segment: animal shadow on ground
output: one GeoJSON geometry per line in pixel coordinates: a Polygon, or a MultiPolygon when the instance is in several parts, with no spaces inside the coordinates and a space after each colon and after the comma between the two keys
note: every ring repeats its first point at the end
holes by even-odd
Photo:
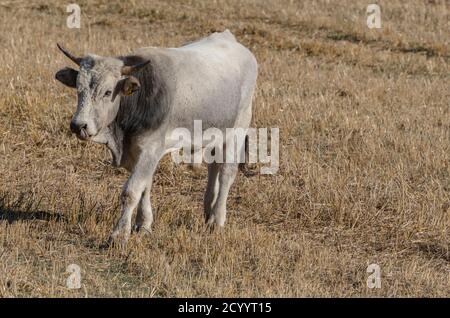
{"type": "Polygon", "coordinates": [[[12,224],[18,221],[38,220],[47,221],[60,221],[64,219],[63,215],[59,213],[54,213],[46,211],[43,211],[37,208],[41,202],[36,202],[32,200],[27,199],[27,195],[23,193],[16,199],[11,200],[9,195],[2,193],[0,195],[0,221],[6,220],[8,224],[12,224]]]}

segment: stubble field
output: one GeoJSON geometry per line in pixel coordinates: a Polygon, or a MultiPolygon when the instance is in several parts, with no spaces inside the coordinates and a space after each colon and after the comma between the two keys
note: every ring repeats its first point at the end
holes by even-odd
{"type": "Polygon", "coordinates": [[[449,1],[380,1],[382,29],[369,29],[366,24],[368,1],[236,1],[124,1],[114,0],[76,1],[81,7],[81,29],[66,28],[66,4],[59,1],[0,1],[0,255],[0,297],[92,297],[96,296],[151,297],[300,297],[449,296],[450,286],[450,88],[449,1]],[[165,158],[159,166],[152,192],[152,203],[156,216],[152,234],[132,237],[126,249],[101,249],[119,215],[119,196],[128,172],[111,167],[109,153],[103,146],[81,142],[70,134],[69,123],[76,104],[75,92],[54,81],[54,72],[71,63],[55,48],[58,41],[75,54],[120,55],[142,46],[176,46],[227,28],[254,53],[259,63],[258,84],[254,100],[253,127],[280,127],[280,167],[277,175],[238,175],[229,197],[227,224],[222,231],[207,233],[203,220],[202,199],[206,181],[206,165],[196,172],[165,158]],[[67,265],[76,263],[81,269],[81,289],[67,289],[67,265]],[[367,265],[378,264],[381,270],[381,288],[367,288],[367,265]]]}

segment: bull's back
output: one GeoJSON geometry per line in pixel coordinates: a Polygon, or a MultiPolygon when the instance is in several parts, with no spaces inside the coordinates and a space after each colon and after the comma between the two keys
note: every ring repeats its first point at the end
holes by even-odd
{"type": "Polygon", "coordinates": [[[194,120],[202,120],[203,128],[213,127],[222,128],[232,127],[241,107],[242,90],[254,85],[257,71],[256,60],[250,51],[236,41],[235,37],[228,31],[217,33],[179,48],[168,49],[172,57],[176,83],[174,91],[173,108],[173,124],[183,127],[191,127],[194,120]]]}

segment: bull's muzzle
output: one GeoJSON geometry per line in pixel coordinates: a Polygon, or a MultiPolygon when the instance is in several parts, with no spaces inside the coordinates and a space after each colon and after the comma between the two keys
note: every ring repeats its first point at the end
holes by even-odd
{"type": "Polygon", "coordinates": [[[89,138],[89,134],[87,132],[87,124],[83,123],[77,123],[73,121],[70,124],[70,130],[81,140],[86,140],[89,138]]]}

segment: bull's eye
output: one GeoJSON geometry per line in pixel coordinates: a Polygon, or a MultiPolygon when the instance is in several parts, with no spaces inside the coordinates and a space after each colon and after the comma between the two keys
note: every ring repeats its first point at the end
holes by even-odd
{"type": "Polygon", "coordinates": [[[112,92],[113,91],[109,90],[105,92],[104,97],[108,97],[111,96],[112,92]]]}

